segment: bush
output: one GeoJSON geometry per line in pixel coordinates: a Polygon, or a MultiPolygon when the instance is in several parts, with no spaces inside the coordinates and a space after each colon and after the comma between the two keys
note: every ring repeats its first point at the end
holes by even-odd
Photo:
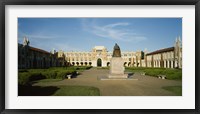
{"type": "Polygon", "coordinates": [[[165,73],[167,77],[165,78],[170,79],[174,79],[172,80],[177,79],[181,80],[182,78],[182,70],[174,69],[169,69],[165,70],[165,73]]]}
{"type": "Polygon", "coordinates": [[[28,85],[29,81],[29,78],[31,74],[26,72],[22,72],[24,73],[18,73],[18,84],[23,85],[28,85]]]}
{"type": "Polygon", "coordinates": [[[93,67],[91,66],[86,67],[87,70],[93,67]]]}
{"type": "Polygon", "coordinates": [[[166,75],[166,78],[172,80],[181,80],[182,78],[182,70],[180,69],[175,69],[159,68],[152,68],[140,67],[136,68],[138,67],[134,67],[130,68],[127,68],[125,69],[130,71],[137,72],[145,72],[146,75],[157,77],[159,75],[166,75]]]}
{"type": "Polygon", "coordinates": [[[61,71],[57,73],[57,77],[55,78],[60,79],[62,79],[66,77],[66,75],[72,74],[73,75],[77,74],[76,73],[76,71],[74,70],[67,70],[65,71],[61,71]]]}
{"type": "Polygon", "coordinates": [[[33,81],[39,80],[42,79],[61,79],[65,78],[65,76],[69,74],[76,75],[76,72],[75,67],[71,67],[71,69],[69,66],[69,69],[63,68],[58,67],[60,68],[56,68],[42,69],[34,69],[24,70],[22,69],[17,72],[19,72],[18,75],[18,83],[21,85],[30,85],[30,82],[33,81]]]}
{"type": "Polygon", "coordinates": [[[66,74],[67,76],[66,71],[60,71],[62,72],[58,72],[56,78],[57,79],[61,79],[65,78],[66,74]]]}
{"type": "Polygon", "coordinates": [[[68,70],[87,70],[93,67],[91,66],[70,66],[72,67],[67,67],[68,70]]]}
{"type": "Polygon", "coordinates": [[[20,69],[17,71],[22,72],[28,72],[28,70],[24,69],[20,69]]]}
{"type": "Polygon", "coordinates": [[[18,76],[18,84],[23,85],[30,85],[30,82],[33,81],[40,80],[41,79],[45,79],[46,77],[40,73],[36,73],[22,72],[24,73],[19,73],[18,76]]]}
{"type": "Polygon", "coordinates": [[[56,79],[57,73],[57,71],[45,71],[47,72],[43,72],[42,75],[43,75],[48,79],[56,79]]]}
{"type": "Polygon", "coordinates": [[[46,77],[40,73],[31,73],[31,76],[29,77],[29,81],[34,81],[39,80],[47,78],[46,77]]]}

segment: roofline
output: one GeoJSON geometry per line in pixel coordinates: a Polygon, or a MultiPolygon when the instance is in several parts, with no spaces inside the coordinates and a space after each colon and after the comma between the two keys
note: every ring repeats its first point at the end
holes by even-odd
{"type": "Polygon", "coordinates": [[[168,47],[170,48],[166,48],[154,51],[146,54],[147,55],[151,55],[161,53],[170,51],[174,51],[174,47],[168,47]]]}
{"type": "Polygon", "coordinates": [[[44,53],[49,54],[51,53],[44,50],[30,46],[29,46],[31,50],[32,50],[44,53]]]}
{"type": "MultiPolygon", "coordinates": [[[[45,50],[37,48],[30,46],[29,45],[29,49],[40,52],[48,54],[50,54],[50,52],[45,51],[45,50]]],[[[18,45],[24,46],[23,45],[23,44],[18,43],[18,45]]]]}

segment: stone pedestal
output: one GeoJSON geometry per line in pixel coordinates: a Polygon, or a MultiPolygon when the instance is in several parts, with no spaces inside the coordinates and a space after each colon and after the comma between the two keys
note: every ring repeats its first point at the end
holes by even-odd
{"type": "Polygon", "coordinates": [[[128,78],[128,74],[124,74],[124,70],[125,70],[124,66],[124,62],[122,58],[120,57],[112,57],[110,63],[110,72],[108,76],[108,78],[128,78]]]}

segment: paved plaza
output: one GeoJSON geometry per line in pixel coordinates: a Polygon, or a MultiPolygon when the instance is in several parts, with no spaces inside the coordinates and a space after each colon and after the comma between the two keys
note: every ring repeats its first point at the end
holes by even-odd
{"type": "Polygon", "coordinates": [[[155,77],[147,76],[145,76],[138,74],[137,73],[132,75],[132,77],[133,79],[137,79],[139,80],[100,80],[101,77],[104,77],[108,75],[109,74],[109,70],[107,69],[103,69],[91,68],[91,69],[83,71],[82,73],[75,78],[62,80],[63,81],[44,83],[36,83],[32,86],[55,86],[68,85],[72,85],[91,86],[96,87],[100,89],[100,92],[101,96],[175,96],[175,94],[169,91],[162,89],[163,86],[182,86],[182,81],[168,80],[159,79],[155,77]]]}

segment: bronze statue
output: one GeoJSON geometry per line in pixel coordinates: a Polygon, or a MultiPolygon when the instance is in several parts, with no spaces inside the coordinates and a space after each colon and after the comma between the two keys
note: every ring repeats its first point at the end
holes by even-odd
{"type": "Polygon", "coordinates": [[[113,56],[111,57],[121,57],[121,53],[120,48],[117,44],[116,42],[114,48],[113,52],[113,56]]]}

